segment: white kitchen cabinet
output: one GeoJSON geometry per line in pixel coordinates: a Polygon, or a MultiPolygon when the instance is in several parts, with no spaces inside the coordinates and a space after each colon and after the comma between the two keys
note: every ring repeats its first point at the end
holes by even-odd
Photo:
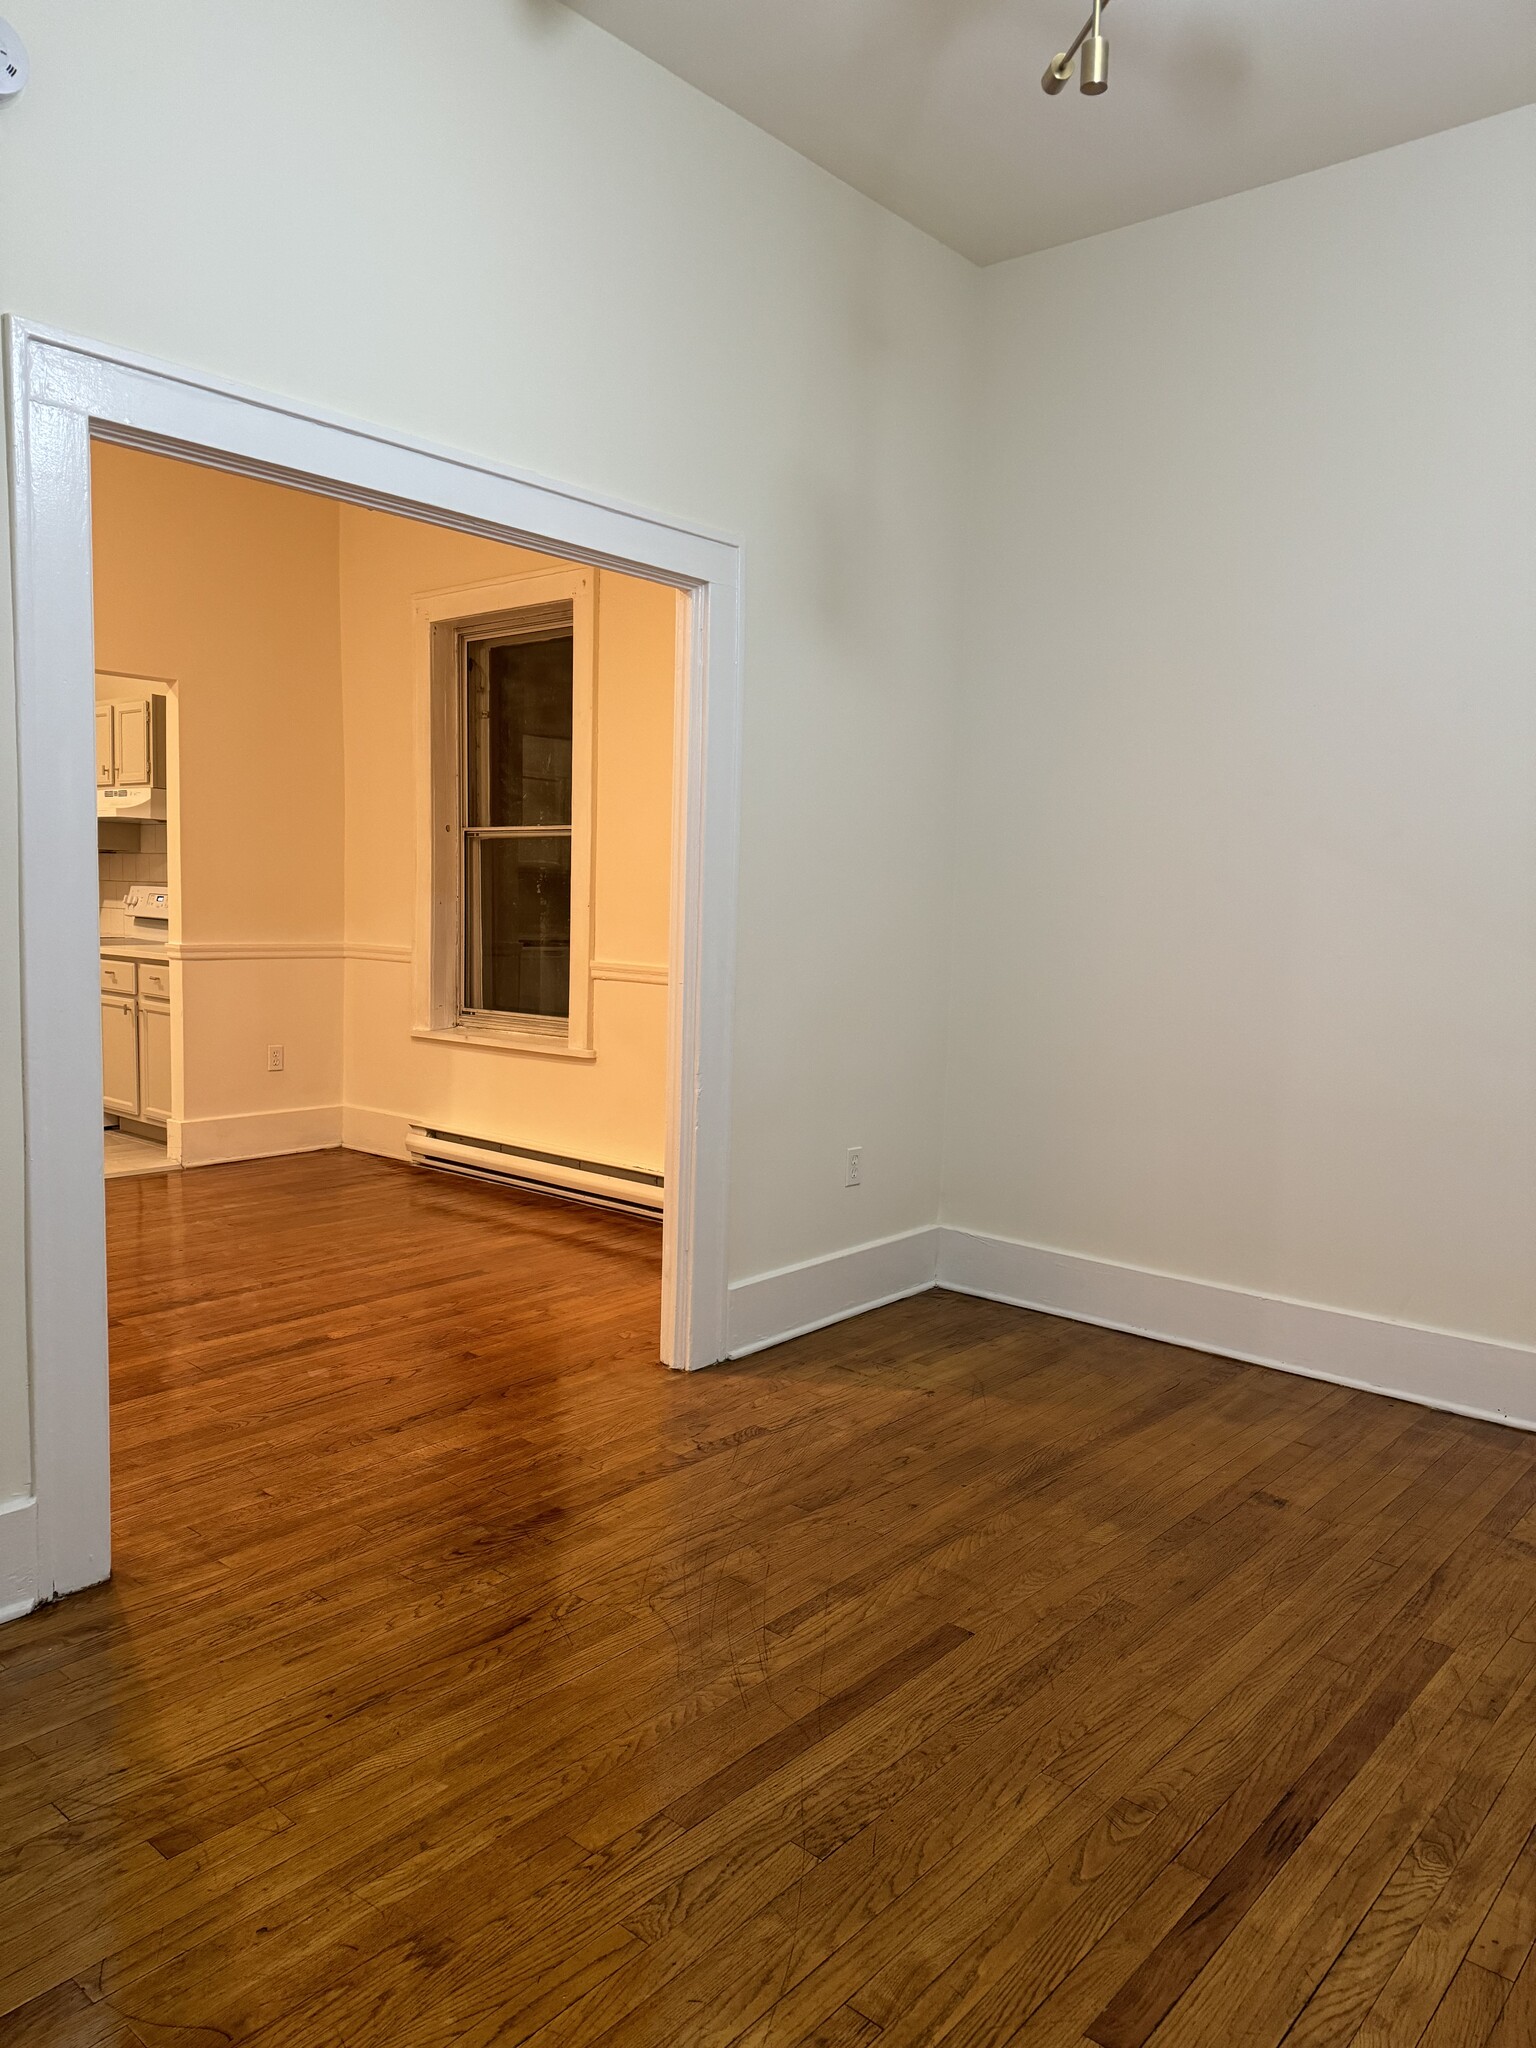
{"type": "Polygon", "coordinates": [[[171,1113],[171,1030],[170,969],[168,963],[106,954],[101,958],[101,997],[103,1061],[103,1104],[105,1113],[150,1124],[167,1124],[171,1113]]]}
{"type": "Polygon", "coordinates": [[[113,706],[109,703],[98,703],[95,708],[97,788],[113,785],[115,760],[113,706]]]}
{"type": "Polygon", "coordinates": [[[150,701],[141,701],[114,704],[114,739],[115,781],[117,785],[133,787],[149,785],[158,779],[154,775],[152,715],[150,701]]]}
{"type": "MultiPolygon", "coordinates": [[[[140,1115],[140,1028],[138,1022],[138,1006],[133,998],[106,994],[101,997],[103,1100],[105,1111],[135,1118],[140,1115]]],[[[167,1027],[166,1042],[168,1049],[169,1035],[167,1027]]]]}
{"type": "Polygon", "coordinates": [[[166,699],[162,694],[139,699],[98,701],[96,711],[97,788],[165,788],[166,779],[166,699]]]}
{"type": "MultiPolygon", "coordinates": [[[[97,816],[125,820],[164,820],[168,819],[169,697],[164,691],[146,695],[99,695],[96,707],[97,778],[97,816]]],[[[114,679],[98,675],[98,686],[114,679]]]]}
{"type": "Polygon", "coordinates": [[[141,1001],[138,1006],[138,1059],[139,1115],[146,1122],[164,1124],[169,1118],[171,1106],[171,1022],[169,1005],[141,1001]]]}

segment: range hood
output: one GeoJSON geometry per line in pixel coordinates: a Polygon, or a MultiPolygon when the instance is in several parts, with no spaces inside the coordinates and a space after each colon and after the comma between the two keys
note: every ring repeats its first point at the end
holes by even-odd
{"type": "Polygon", "coordinates": [[[147,785],[97,786],[97,818],[132,820],[163,820],[167,819],[166,788],[147,785]]]}

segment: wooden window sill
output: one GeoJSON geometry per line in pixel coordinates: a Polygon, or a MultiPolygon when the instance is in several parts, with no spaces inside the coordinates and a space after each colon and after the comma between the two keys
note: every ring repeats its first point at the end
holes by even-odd
{"type": "Polygon", "coordinates": [[[411,1037],[418,1040],[463,1045],[591,1062],[597,1057],[595,1049],[572,1047],[564,1036],[556,1033],[524,1032],[472,1025],[412,1029],[411,1037]]]}

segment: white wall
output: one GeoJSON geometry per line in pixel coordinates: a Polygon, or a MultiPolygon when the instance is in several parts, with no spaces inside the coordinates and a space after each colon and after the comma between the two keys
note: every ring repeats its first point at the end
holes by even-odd
{"type": "MultiPolygon", "coordinates": [[[[257,48],[249,11],[192,0],[9,0],[32,59],[32,84],[0,121],[0,275],[7,309],[69,330],[218,372],[741,535],[746,545],[746,751],[732,1267],[743,1274],[928,1220],[936,1203],[941,1003],[934,976],[914,970],[906,933],[941,922],[943,705],[955,675],[945,563],[953,542],[973,272],[966,263],[550,0],[462,0],[426,11],[414,0],[277,0],[262,9],[257,48]],[[867,1185],[843,1190],[842,1149],[866,1146],[867,1185]]],[[[0,964],[0,1112],[15,1117],[15,951],[0,964]]],[[[0,903],[14,903],[14,773],[0,756],[0,903]]],[[[1,1426],[14,1427],[23,1329],[7,1289],[1,1426]]],[[[15,1259],[20,1165],[8,1149],[0,1182],[0,1256],[15,1259]]],[[[11,730],[9,635],[0,676],[0,729],[11,730]]]]}
{"type": "MultiPolygon", "coordinates": [[[[247,14],[196,0],[9,0],[34,61],[31,87],[0,119],[0,273],[8,309],[93,337],[196,365],[739,534],[747,546],[747,656],[732,1270],[740,1277],[932,1223],[937,1215],[946,930],[952,926],[946,1217],[978,1230],[1496,1336],[1531,1339],[1536,982],[1532,969],[1532,119],[1527,112],[999,269],[986,277],[549,0],[464,0],[428,12],[403,0],[272,0],[262,33],[291,63],[253,63],[247,14]],[[955,576],[969,535],[976,678],[957,710],[955,576]],[[955,827],[950,780],[956,722],[967,763],[955,827]],[[843,1189],[843,1148],[864,1146],[865,1186],[843,1189]],[[970,350],[985,318],[983,391],[970,350]]],[[[0,1154],[0,1490],[23,1483],[18,1152],[0,1154]]],[[[0,907],[15,903],[9,633],[0,646],[0,907]]],[[[0,926],[0,1137],[18,1107],[15,945],[0,926]]]]}
{"type": "Polygon", "coordinates": [[[972,1231],[1511,1343],[1536,1343],[1536,111],[1528,110],[986,272],[985,362],[971,594],[974,672],[963,710],[944,1218],[972,1231]]]}

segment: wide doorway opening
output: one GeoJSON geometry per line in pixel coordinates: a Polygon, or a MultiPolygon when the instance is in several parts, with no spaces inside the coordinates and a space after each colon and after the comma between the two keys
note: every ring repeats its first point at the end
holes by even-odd
{"type": "Polygon", "coordinates": [[[582,1400],[595,1399],[592,1340],[643,1365],[708,1365],[724,1354],[726,1127],[735,866],[739,563],[734,545],[594,499],[10,324],[16,493],[28,1275],[35,1496],[8,1528],[10,1611],[99,1580],[111,1569],[108,1326],[152,1438],[193,1427],[283,1434],[279,1410],[239,1414],[240,1362],[283,1360],[273,1397],[302,1406],[336,1364],[398,1398],[494,1403],[516,1377],[518,1345],[569,1363],[582,1400]]]}
{"type": "Polygon", "coordinates": [[[685,600],[668,585],[145,450],[98,441],[92,449],[96,774],[109,1323],[117,1471],[190,1498],[176,1525],[201,1530],[269,1504],[337,1427],[363,1442],[451,1399],[459,1412],[501,1402],[528,1434],[519,1376],[554,1359],[660,1360],[675,692],[685,600]],[[190,1472],[176,1462],[185,1441],[202,1446],[190,1472]]]}
{"type": "Polygon", "coordinates": [[[132,1142],[186,1168],[341,1146],[659,1220],[664,1210],[675,686],[684,600],[667,585],[145,451],[98,442],[91,455],[104,1117],[110,1171],[132,1142]]]}

